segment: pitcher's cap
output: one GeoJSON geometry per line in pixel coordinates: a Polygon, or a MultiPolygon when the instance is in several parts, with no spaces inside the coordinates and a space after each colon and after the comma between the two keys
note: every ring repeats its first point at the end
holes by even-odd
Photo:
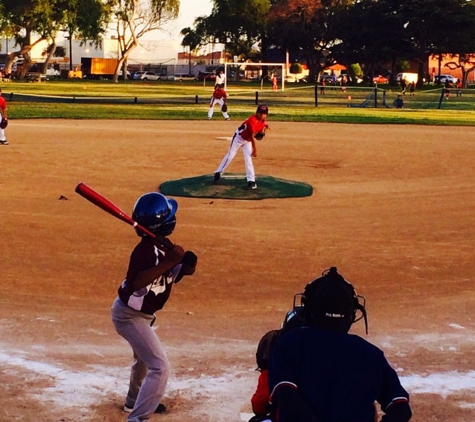
{"type": "Polygon", "coordinates": [[[256,111],[256,113],[268,114],[269,112],[268,107],[265,105],[259,105],[256,111]]]}

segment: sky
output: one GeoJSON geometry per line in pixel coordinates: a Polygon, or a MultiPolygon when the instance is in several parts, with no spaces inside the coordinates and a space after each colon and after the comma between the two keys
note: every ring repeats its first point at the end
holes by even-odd
{"type": "Polygon", "coordinates": [[[182,29],[186,27],[192,27],[195,19],[200,16],[208,16],[211,12],[212,8],[212,4],[211,0],[180,0],[180,11],[178,19],[174,23],[174,29],[172,33],[174,38],[177,37],[181,43],[181,37],[179,34],[182,29]]]}

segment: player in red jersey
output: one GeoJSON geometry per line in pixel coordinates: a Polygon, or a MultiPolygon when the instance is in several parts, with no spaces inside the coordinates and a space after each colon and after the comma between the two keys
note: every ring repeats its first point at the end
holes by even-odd
{"type": "Polygon", "coordinates": [[[268,114],[268,107],[264,105],[259,105],[256,111],[256,114],[251,116],[242,123],[235,132],[228,151],[214,174],[214,184],[218,183],[222,174],[232,161],[240,148],[242,148],[245,164],[247,184],[247,189],[256,189],[257,187],[252,157],[257,157],[257,151],[255,135],[269,128],[266,121],[268,114]]]}
{"type": "Polygon", "coordinates": [[[227,104],[226,102],[227,98],[227,94],[224,88],[224,84],[220,84],[216,86],[216,87],[211,98],[208,113],[208,121],[212,118],[214,111],[215,105],[219,105],[222,113],[225,120],[229,120],[230,118],[227,112],[227,104]]]}
{"type": "MultiPolygon", "coordinates": [[[[1,92],[2,92],[0,88],[0,90],[0,123],[4,120],[6,124],[7,118],[7,105],[6,100],[2,97],[1,92]]],[[[5,133],[5,129],[0,127],[0,145],[9,145],[9,143],[6,139],[5,133]]]]}

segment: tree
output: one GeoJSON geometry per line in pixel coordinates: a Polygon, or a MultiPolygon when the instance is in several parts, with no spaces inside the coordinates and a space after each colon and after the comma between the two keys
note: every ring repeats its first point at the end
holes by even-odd
{"type": "MultiPolygon", "coordinates": [[[[428,58],[433,54],[455,53],[470,47],[472,53],[474,45],[473,38],[475,34],[473,25],[474,13],[473,1],[461,0],[409,0],[401,6],[400,10],[405,22],[404,27],[405,31],[404,38],[410,42],[413,52],[407,57],[417,61],[419,65],[418,73],[419,77],[418,85],[423,84],[423,78],[427,77],[428,58]]],[[[400,0],[383,0],[389,3],[398,4],[400,0]]]]}
{"type": "Polygon", "coordinates": [[[352,63],[361,63],[367,77],[371,77],[382,64],[390,63],[392,76],[399,71],[398,64],[406,60],[418,61],[419,84],[423,83],[427,70],[428,59],[431,54],[461,53],[460,57],[474,51],[475,30],[472,0],[372,0],[273,0],[268,23],[269,39],[278,47],[298,52],[306,59],[311,71],[311,76],[316,76],[323,67],[337,61],[346,65],[350,72],[352,63]]]}
{"type": "Polygon", "coordinates": [[[460,69],[462,73],[462,83],[463,87],[467,87],[469,74],[475,71],[475,28],[473,24],[475,20],[475,4],[472,0],[461,3],[459,12],[452,16],[453,22],[453,28],[450,35],[447,40],[448,44],[446,53],[450,53],[446,56],[448,60],[445,65],[451,69],[460,69]]]}
{"type": "Polygon", "coordinates": [[[392,9],[390,4],[384,1],[363,0],[359,2],[340,9],[334,17],[333,32],[332,38],[338,40],[332,49],[332,57],[338,62],[346,65],[348,70],[351,83],[356,83],[351,64],[360,63],[365,72],[366,78],[371,82],[375,73],[382,73],[383,66],[387,69],[389,62],[392,76],[396,74],[397,61],[398,57],[407,55],[411,50],[410,43],[403,37],[404,21],[398,9],[392,9]]]}
{"type": "Polygon", "coordinates": [[[269,41],[273,43],[276,47],[299,52],[306,61],[310,70],[310,76],[314,79],[326,65],[333,62],[331,53],[332,49],[338,42],[334,34],[333,28],[335,21],[335,17],[340,10],[353,2],[352,0],[275,0],[269,12],[268,33],[269,41]]]}
{"type": "Polygon", "coordinates": [[[201,40],[197,33],[192,28],[188,27],[182,29],[180,33],[184,38],[181,43],[182,46],[189,48],[189,74],[191,74],[191,68],[192,52],[197,50],[200,45],[201,40]]]}
{"type": "Polygon", "coordinates": [[[165,25],[178,17],[180,2],[179,0],[111,0],[112,11],[114,18],[115,29],[119,45],[118,58],[118,64],[113,78],[113,82],[117,82],[121,68],[123,71],[123,77],[126,77],[127,62],[130,54],[140,43],[140,39],[146,34],[152,31],[163,30],[165,25]]]}
{"type": "Polygon", "coordinates": [[[195,21],[195,32],[201,39],[201,44],[220,41],[219,42],[225,45],[226,51],[232,56],[238,56],[242,58],[247,58],[251,56],[257,45],[261,42],[266,30],[267,21],[267,17],[270,7],[270,0],[213,0],[214,5],[210,16],[202,16],[195,21]]]}
{"type": "Polygon", "coordinates": [[[462,73],[462,85],[465,89],[468,84],[468,78],[470,74],[475,71],[475,53],[469,54],[460,54],[450,55],[450,60],[444,64],[451,69],[460,69],[462,73]]]}
{"type": "MultiPolygon", "coordinates": [[[[100,0],[63,0],[68,8],[64,16],[64,21],[60,31],[69,33],[67,37],[70,42],[70,50],[73,38],[79,39],[83,43],[87,42],[97,47],[101,45],[103,36],[110,17],[110,9],[109,4],[100,0]]],[[[73,51],[69,51],[70,65],[72,70],[72,52],[73,51]]]]}
{"type": "Polygon", "coordinates": [[[1,0],[3,12],[0,18],[0,28],[2,33],[8,33],[15,41],[15,45],[19,46],[19,50],[10,54],[7,61],[6,66],[5,73],[10,74],[14,62],[19,56],[23,56],[24,60],[20,73],[20,78],[24,77],[31,64],[30,52],[33,47],[43,41],[50,38],[54,32],[55,22],[60,16],[60,14],[53,12],[53,8],[51,3],[47,1],[41,2],[37,2],[30,0],[1,0]],[[36,32],[39,36],[37,40],[32,43],[32,34],[36,32]]]}
{"type": "Polygon", "coordinates": [[[100,11],[102,17],[105,10],[102,0],[0,0],[0,32],[6,34],[15,40],[15,45],[20,49],[10,54],[6,66],[6,73],[10,73],[15,59],[21,56],[25,59],[18,77],[23,78],[29,70],[31,63],[30,51],[34,46],[46,40],[53,46],[47,50],[53,55],[57,32],[61,30],[66,23],[71,22],[77,34],[87,36],[94,36],[98,37],[101,31],[101,20],[97,18],[96,11],[100,11]],[[32,41],[34,34],[37,40],[32,41]]]}

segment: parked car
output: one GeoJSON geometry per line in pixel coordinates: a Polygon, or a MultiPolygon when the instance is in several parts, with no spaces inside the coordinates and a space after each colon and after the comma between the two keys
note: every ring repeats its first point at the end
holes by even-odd
{"type": "Polygon", "coordinates": [[[297,76],[296,74],[289,74],[284,77],[284,81],[287,83],[294,83],[305,82],[307,81],[306,78],[297,76]]]}
{"type": "MultiPolygon", "coordinates": [[[[126,75],[127,79],[131,80],[134,79],[134,74],[132,74],[128,71],[126,71],[126,75]]],[[[121,77],[122,79],[123,73],[123,72],[124,71],[120,70],[118,75],[120,79],[121,77]]]]}
{"type": "Polygon", "coordinates": [[[324,80],[327,85],[332,85],[336,84],[337,77],[334,75],[324,73],[320,75],[320,82],[321,84],[324,80]]]}
{"type": "Polygon", "coordinates": [[[180,74],[170,75],[168,78],[168,80],[177,81],[195,81],[198,79],[192,74],[178,73],[180,74]]]}
{"type": "Polygon", "coordinates": [[[373,83],[384,84],[385,84],[389,82],[388,78],[385,77],[381,75],[378,75],[373,77],[373,83]]]}
{"type": "Polygon", "coordinates": [[[441,74],[435,76],[434,81],[435,84],[445,84],[447,80],[448,81],[451,83],[455,84],[457,82],[457,78],[449,74],[441,74]]]}
{"type": "Polygon", "coordinates": [[[60,78],[61,74],[62,73],[58,70],[52,67],[49,67],[46,71],[46,76],[50,79],[56,79],[60,78]]]}
{"type": "Polygon", "coordinates": [[[136,80],[144,80],[149,81],[147,80],[156,81],[161,79],[161,77],[153,72],[149,71],[138,71],[137,73],[136,71],[133,78],[136,80]]]}
{"type": "Polygon", "coordinates": [[[25,75],[25,81],[28,82],[37,82],[46,81],[47,79],[46,75],[39,72],[30,72],[25,75]]]}

